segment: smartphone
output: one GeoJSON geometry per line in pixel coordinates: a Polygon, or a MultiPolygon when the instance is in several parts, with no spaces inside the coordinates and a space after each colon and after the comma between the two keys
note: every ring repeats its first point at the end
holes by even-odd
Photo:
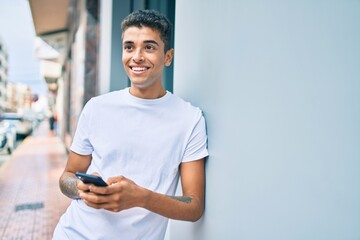
{"type": "Polygon", "coordinates": [[[107,186],[107,184],[101,177],[93,175],[91,175],[79,172],[75,172],[77,173],[75,175],[83,182],[87,184],[94,184],[96,186],[103,186],[101,187],[107,186]]]}

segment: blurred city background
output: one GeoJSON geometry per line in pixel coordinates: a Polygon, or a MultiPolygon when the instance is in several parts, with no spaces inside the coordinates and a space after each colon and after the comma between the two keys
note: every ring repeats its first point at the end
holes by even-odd
{"type": "Polygon", "coordinates": [[[30,9],[28,1],[15,1],[1,0],[0,3],[0,149],[2,154],[0,156],[0,165],[4,163],[8,157],[22,141],[34,131],[42,121],[56,118],[54,99],[56,93],[53,89],[49,89],[45,79],[47,74],[40,67],[41,61],[38,54],[39,44],[40,39],[36,37],[30,9]]]}

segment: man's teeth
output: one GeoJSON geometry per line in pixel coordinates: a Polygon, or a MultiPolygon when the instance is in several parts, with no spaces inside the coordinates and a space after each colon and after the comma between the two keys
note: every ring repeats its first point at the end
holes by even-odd
{"type": "Polygon", "coordinates": [[[135,71],[145,71],[146,69],[146,67],[132,67],[132,70],[135,71]]]}

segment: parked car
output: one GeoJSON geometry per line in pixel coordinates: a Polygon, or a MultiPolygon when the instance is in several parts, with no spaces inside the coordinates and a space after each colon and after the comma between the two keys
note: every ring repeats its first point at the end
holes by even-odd
{"type": "Polygon", "coordinates": [[[6,122],[2,121],[4,122],[0,122],[0,151],[6,150],[8,154],[11,154],[13,151],[15,147],[16,139],[16,128],[13,124],[6,122]]]}
{"type": "Polygon", "coordinates": [[[23,116],[16,113],[4,112],[0,114],[0,121],[6,122],[16,127],[16,138],[19,139],[24,138],[31,134],[33,129],[33,124],[31,119],[24,118],[23,116]]]}

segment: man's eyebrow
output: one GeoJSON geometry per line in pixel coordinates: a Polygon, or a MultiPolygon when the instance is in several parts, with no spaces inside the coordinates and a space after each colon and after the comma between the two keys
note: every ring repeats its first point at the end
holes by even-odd
{"type": "Polygon", "coordinates": [[[159,42],[158,44],[155,40],[145,40],[144,43],[152,43],[158,46],[159,46],[159,42]]]}
{"type": "MultiPolygon", "coordinates": [[[[160,46],[159,43],[154,40],[144,40],[143,43],[150,43],[154,44],[158,46],[160,46]]],[[[124,41],[123,44],[134,44],[134,42],[129,40],[128,41],[124,41]]]]}

